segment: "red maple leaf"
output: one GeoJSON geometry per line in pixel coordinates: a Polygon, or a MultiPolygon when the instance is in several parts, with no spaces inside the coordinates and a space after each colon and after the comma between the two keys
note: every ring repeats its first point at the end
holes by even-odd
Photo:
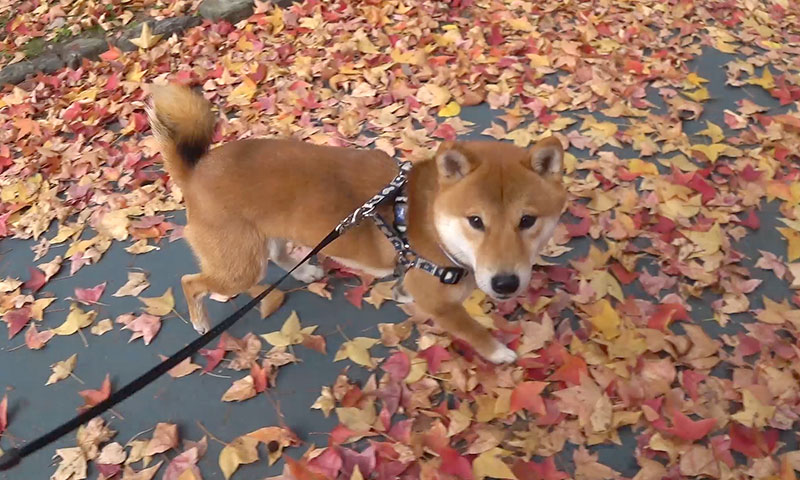
{"type": "Polygon", "coordinates": [[[684,306],[677,303],[664,303],[658,305],[654,314],[648,321],[648,328],[665,331],[666,331],[673,320],[688,320],[688,315],[684,306]]]}
{"type": "Polygon", "coordinates": [[[410,371],[410,360],[404,352],[398,351],[391,356],[381,365],[381,369],[387,372],[391,378],[397,381],[401,381],[407,377],[410,371]]]}
{"type": "Polygon", "coordinates": [[[445,348],[440,345],[433,345],[419,352],[417,356],[424,358],[427,362],[429,372],[433,374],[438,373],[442,361],[450,360],[452,358],[449,352],[445,348]]]}
{"type": "Polygon", "coordinates": [[[470,462],[466,457],[462,456],[452,447],[447,446],[442,448],[437,452],[441,460],[440,472],[456,476],[464,480],[472,480],[473,478],[472,467],[470,462]]]}
{"type": "Polygon", "coordinates": [[[516,386],[512,393],[510,401],[510,414],[523,409],[539,415],[546,415],[546,408],[540,393],[549,385],[545,382],[529,381],[525,381],[516,386]]]}
{"type": "Polygon", "coordinates": [[[17,335],[27,324],[31,318],[31,310],[29,306],[26,306],[22,308],[8,312],[3,316],[3,320],[7,323],[8,329],[8,339],[10,339],[17,335]]]}
{"type": "Polygon", "coordinates": [[[107,374],[99,390],[87,389],[77,393],[84,399],[85,404],[78,409],[80,412],[95,406],[105,400],[110,396],[111,390],[110,376],[107,374]]]}
{"type": "Polygon", "coordinates": [[[572,385],[579,385],[581,376],[584,375],[588,375],[588,368],[586,363],[582,358],[568,354],[566,354],[565,362],[551,375],[550,380],[559,381],[563,381],[572,385]]]}
{"type": "Polygon", "coordinates": [[[526,462],[519,458],[512,467],[512,471],[518,480],[562,480],[570,478],[568,473],[557,470],[555,464],[554,457],[548,457],[541,464],[534,461],[526,462]]]}
{"type": "Polygon", "coordinates": [[[735,422],[731,423],[729,434],[731,441],[730,448],[750,458],[762,458],[770,454],[776,446],[779,435],[778,429],[769,429],[765,432],[752,428],[747,427],[735,422]]]}
{"type": "Polygon", "coordinates": [[[106,286],[106,282],[103,283],[91,288],[75,288],[75,297],[78,301],[87,305],[93,304],[98,302],[104,291],[106,286]]]}
{"type": "Polygon", "coordinates": [[[289,473],[290,477],[296,480],[325,480],[329,477],[316,473],[309,469],[305,460],[297,461],[287,456],[283,456],[286,463],[286,467],[289,473]]]}
{"type": "Polygon", "coordinates": [[[47,281],[45,275],[42,271],[37,268],[29,267],[30,278],[23,284],[23,287],[32,290],[32,292],[35,292],[42,288],[42,287],[47,281]]]}
{"type": "Polygon", "coordinates": [[[267,388],[268,384],[268,376],[270,369],[259,366],[257,362],[253,362],[251,366],[251,375],[254,381],[254,387],[256,392],[260,393],[264,392],[267,388]]]}
{"type": "Polygon", "coordinates": [[[344,294],[345,298],[358,309],[362,308],[363,297],[369,288],[367,284],[362,283],[361,285],[348,289],[344,294]]]}
{"type": "Polygon", "coordinates": [[[753,230],[758,230],[760,227],[760,221],[759,217],[755,213],[755,209],[749,209],[747,217],[741,220],[741,224],[753,230]]]}
{"type": "Polygon", "coordinates": [[[5,395],[0,403],[0,437],[6,429],[8,425],[8,415],[7,417],[8,402],[7,395],[5,395]]]}
{"type": "Polygon", "coordinates": [[[658,429],[687,441],[694,442],[704,437],[716,427],[717,421],[713,418],[694,421],[683,413],[677,410],[673,410],[672,427],[666,427],[666,423],[661,418],[652,424],[658,429]]]}
{"type": "Polygon", "coordinates": [[[207,360],[207,364],[203,371],[205,374],[215,369],[224,357],[226,353],[223,343],[226,337],[222,336],[216,349],[202,349],[198,352],[207,360]]]}

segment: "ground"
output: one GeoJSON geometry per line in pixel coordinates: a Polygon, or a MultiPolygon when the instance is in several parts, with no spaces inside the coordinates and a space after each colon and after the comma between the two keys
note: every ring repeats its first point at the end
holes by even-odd
{"type": "MultiPolygon", "coordinates": [[[[569,149],[564,173],[571,202],[525,297],[497,306],[476,294],[467,307],[521,356],[513,366],[492,366],[436,328],[426,317],[383,300],[390,286],[328,264],[329,279],[308,288],[290,280],[284,304],[265,319],[252,311],[194,361],[200,368],[158,380],[80,432],[46,447],[0,478],[242,479],[283,478],[478,478],[561,479],[762,478],[795,479],[800,466],[797,432],[800,413],[800,262],[800,184],[798,180],[798,4],[779,0],[771,2],[567,2],[550,6],[519,2],[309,2],[281,10],[259,3],[253,16],[236,25],[206,22],[176,38],[141,38],[139,52],[111,50],[80,68],[37,76],[0,93],[0,255],[0,309],[9,334],[0,343],[0,450],[27,443],[91,404],[123,385],[194,338],[178,279],[198,267],[180,233],[185,221],[180,195],[163,172],[144,116],[145,83],[173,81],[200,86],[221,113],[217,142],[253,136],[290,135],[312,142],[378,149],[416,162],[428,157],[439,141],[456,138],[498,139],[526,146],[555,133],[569,149]],[[132,274],[146,274],[146,289],[117,296],[132,274]]],[[[10,24],[6,44],[22,48],[32,29],[54,36],[47,14],[35,11],[10,24]]],[[[217,322],[247,300],[240,297],[225,303],[208,301],[211,317],[217,322]]],[[[272,266],[267,282],[282,273],[272,266]]]]}

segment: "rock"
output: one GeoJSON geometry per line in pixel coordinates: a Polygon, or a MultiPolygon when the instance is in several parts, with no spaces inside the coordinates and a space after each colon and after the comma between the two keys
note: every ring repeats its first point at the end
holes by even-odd
{"type": "Polygon", "coordinates": [[[31,61],[23,61],[4,67],[0,72],[0,85],[11,84],[17,84],[23,81],[28,75],[36,72],[36,69],[31,61]]]}
{"type": "Polygon", "coordinates": [[[47,74],[51,74],[64,67],[66,63],[56,52],[49,52],[35,58],[30,61],[33,64],[35,71],[43,72],[47,74]]]}
{"type": "Polygon", "coordinates": [[[232,23],[236,23],[249,17],[253,12],[253,6],[254,2],[251,0],[203,0],[199,7],[199,12],[202,17],[213,21],[226,20],[232,23]]]}
{"type": "MultiPolygon", "coordinates": [[[[186,29],[199,25],[202,21],[198,17],[190,16],[183,16],[179,17],[168,18],[156,21],[151,19],[147,21],[151,29],[152,35],[163,35],[165,39],[173,34],[181,32],[186,29]]],[[[120,36],[116,43],[117,47],[124,51],[132,51],[139,48],[129,41],[141,35],[142,23],[134,27],[127,30],[120,36]]]]}
{"type": "Polygon", "coordinates": [[[100,54],[108,50],[108,44],[106,40],[102,38],[92,37],[87,37],[74,40],[62,46],[59,53],[64,62],[71,68],[75,69],[79,67],[83,58],[97,59],[100,54]]]}

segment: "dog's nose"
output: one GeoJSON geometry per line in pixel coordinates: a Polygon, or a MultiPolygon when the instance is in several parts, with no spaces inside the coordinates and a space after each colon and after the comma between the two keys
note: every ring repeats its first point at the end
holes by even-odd
{"type": "Polygon", "coordinates": [[[499,274],[491,278],[491,288],[497,293],[501,295],[509,295],[515,293],[519,287],[520,284],[520,280],[518,276],[513,274],[499,274]]]}

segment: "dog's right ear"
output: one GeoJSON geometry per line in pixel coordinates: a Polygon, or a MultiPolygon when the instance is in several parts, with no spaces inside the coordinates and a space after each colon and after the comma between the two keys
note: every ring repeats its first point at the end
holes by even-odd
{"type": "Polygon", "coordinates": [[[447,141],[442,143],[437,151],[435,159],[440,180],[444,183],[453,183],[461,179],[473,170],[475,166],[465,153],[461,151],[456,143],[451,141],[447,141]]]}

